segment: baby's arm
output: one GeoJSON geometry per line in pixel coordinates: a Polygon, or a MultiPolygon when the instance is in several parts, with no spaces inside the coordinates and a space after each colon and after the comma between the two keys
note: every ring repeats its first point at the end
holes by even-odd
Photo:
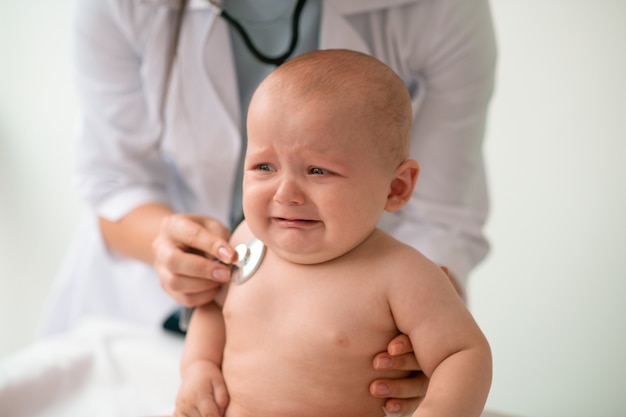
{"type": "MultiPolygon", "coordinates": [[[[224,284],[213,302],[196,308],[191,318],[187,332],[181,365],[181,375],[182,383],[177,396],[175,417],[208,416],[222,416],[229,400],[226,387],[221,372],[221,367],[225,342],[225,326],[222,309],[228,290],[228,284],[224,284]]],[[[233,246],[248,240],[252,237],[245,221],[232,233],[230,242],[233,246]]]]}
{"type": "Polygon", "coordinates": [[[467,345],[457,350],[442,360],[430,374],[430,381],[425,398],[414,414],[415,417],[438,416],[461,416],[466,417],[473,416],[477,417],[481,415],[488,395],[491,382],[491,356],[488,344],[477,336],[473,341],[469,340],[467,345]]]}
{"type": "Polygon", "coordinates": [[[418,417],[444,416],[446,417],[461,416],[465,417],[480,416],[486,401],[491,383],[492,368],[491,353],[488,342],[471,315],[443,272],[435,265],[423,260],[416,264],[411,264],[409,270],[419,271],[419,276],[411,279],[400,279],[390,290],[389,296],[391,308],[399,330],[410,337],[416,357],[424,372],[430,379],[428,389],[425,397],[413,416],[418,417]]]}
{"type": "Polygon", "coordinates": [[[181,376],[182,382],[176,400],[176,409],[174,417],[209,416],[222,416],[228,402],[228,395],[221,371],[222,358],[225,341],[225,330],[221,307],[212,302],[194,310],[187,332],[181,365],[181,376]]]}

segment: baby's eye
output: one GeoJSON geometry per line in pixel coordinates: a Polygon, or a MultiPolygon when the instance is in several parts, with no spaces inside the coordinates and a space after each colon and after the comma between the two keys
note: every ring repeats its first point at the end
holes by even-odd
{"type": "Polygon", "coordinates": [[[261,163],[256,166],[256,169],[260,171],[269,172],[275,171],[274,167],[267,163],[261,163]]]}
{"type": "Polygon", "coordinates": [[[312,167],[311,169],[310,167],[309,173],[312,175],[324,175],[329,173],[328,171],[322,168],[316,167],[312,167]]]}

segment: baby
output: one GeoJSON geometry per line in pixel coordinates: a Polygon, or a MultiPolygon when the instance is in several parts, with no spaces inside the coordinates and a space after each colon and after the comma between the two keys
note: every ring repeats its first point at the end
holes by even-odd
{"type": "MultiPolygon", "coordinates": [[[[402,81],[386,65],[367,55],[343,50],[326,50],[305,54],[286,62],[266,78],[253,95],[248,114],[248,144],[244,167],[244,211],[246,219],[230,238],[234,245],[257,238],[266,245],[266,253],[253,277],[240,285],[231,283],[213,303],[196,309],[189,325],[181,367],[182,381],[174,416],[281,417],[382,417],[384,400],[370,396],[369,383],[384,375],[371,367],[372,356],[387,349],[388,340],[401,333],[409,336],[421,369],[430,379],[426,395],[413,416],[480,416],[491,384],[491,352],[487,341],[441,268],[416,251],[376,227],[384,211],[397,212],[411,197],[420,167],[408,156],[412,113],[409,95],[402,81]]],[[[399,370],[393,377],[407,376],[399,370]]]]}

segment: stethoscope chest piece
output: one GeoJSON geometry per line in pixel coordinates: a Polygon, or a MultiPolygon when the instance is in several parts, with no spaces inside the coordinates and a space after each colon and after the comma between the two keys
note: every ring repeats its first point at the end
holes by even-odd
{"type": "Polygon", "coordinates": [[[232,282],[239,284],[246,282],[255,273],[262,261],[265,253],[265,246],[262,241],[256,238],[252,238],[249,242],[240,244],[234,248],[238,255],[238,261],[233,264],[237,267],[233,272],[232,277],[232,282]]]}

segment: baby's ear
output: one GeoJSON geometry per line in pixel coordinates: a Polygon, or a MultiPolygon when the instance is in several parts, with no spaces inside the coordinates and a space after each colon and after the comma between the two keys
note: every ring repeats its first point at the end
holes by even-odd
{"type": "Polygon", "coordinates": [[[396,170],[390,185],[390,191],[387,198],[387,202],[384,209],[389,212],[394,212],[398,210],[407,203],[411,196],[416,183],[419,172],[419,166],[418,162],[412,159],[408,159],[401,163],[396,170]]]}

